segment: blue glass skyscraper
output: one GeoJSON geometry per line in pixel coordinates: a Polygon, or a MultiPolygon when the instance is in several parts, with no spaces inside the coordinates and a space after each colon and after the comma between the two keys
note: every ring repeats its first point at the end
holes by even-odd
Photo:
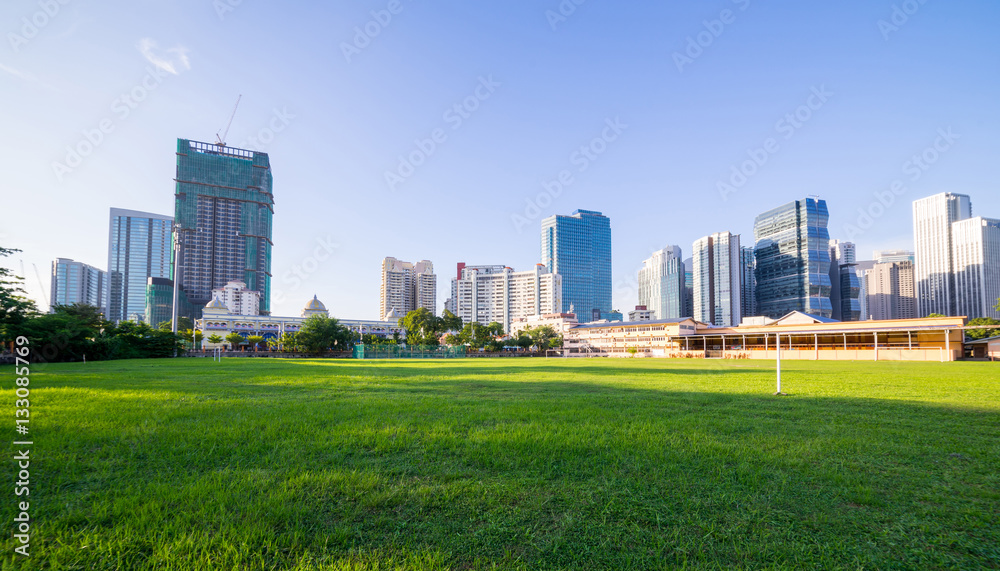
{"type": "Polygon", "coordinates": [[[146,316],[146,291],[148,278],[169,278],[172,252],[172,216],[114,208],[110,209],[108,253],[108,295],[106,319],[115,322],[131,319],[133,315],[146,316]]]}
{"type": "Polygon", "coordinates": [[[577,209],[571,216],[555,215],[544,219],[541,224],[541,262],[552,272],[562,275],[562,312],[569,312],[571,307],[580,322],[585,322],[612,318],[612,275],[610,219],[600,212],[577,209]]]}
{"type": "Polygon", "coordinates": [[[794,201],[761,214],[755,218],[754,231],[755,235],[757,314],[778,319],[792,311],[800,311],[822,317],[832,317],[828,220],[829,216],[826,201],[808,198],[794,201]]]}

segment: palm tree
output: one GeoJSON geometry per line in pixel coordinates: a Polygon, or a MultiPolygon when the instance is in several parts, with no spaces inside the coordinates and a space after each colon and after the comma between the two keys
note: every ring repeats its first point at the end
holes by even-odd
{"type": "Polygon", "coordinates": [[[223,342],[224,338],[217,334],[211,334],[207,339],[208,342],[214,344],[218,344],[223,342]]]}
{"type": "Polygon", "coordinates": [[[252,335],[247,338],[247,340],[254,349],[256,351],[259,347],[260,344],[264,342],[264,338],[259,335],[252,335]]]}
{"type": "Polygon", "coordinates": [[[225,340],[230,344],[231,350],[235,350],[237,346],[245,342],[244,338],[238,333],[232,332],[225,336],[225,340]]]}

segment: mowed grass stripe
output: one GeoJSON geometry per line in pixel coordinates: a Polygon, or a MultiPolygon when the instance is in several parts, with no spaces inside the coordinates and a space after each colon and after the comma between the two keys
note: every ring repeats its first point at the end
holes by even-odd
{"type": "MultiPolygon", "coordinates": [[[[15,559],[9,538],[3,568],[118,569],[375,569],[418,568],[644,569],[653,568],[997,568],[1000,564],[1000,369],[991,363],[784,363],[783,389],[791,396],[774,397],[774,362],[678,360],[594,360],[526,359],[423,361],[225,360],[182,359],[41,366],[32,377],[32,511],[35,521],[32,560],[15,559]]],[[[14,518],[14,495],[0,506],[9,530],[14,518]]],[[[2,406],[12,419],[13,390],[6,389],[2,406]]]]}

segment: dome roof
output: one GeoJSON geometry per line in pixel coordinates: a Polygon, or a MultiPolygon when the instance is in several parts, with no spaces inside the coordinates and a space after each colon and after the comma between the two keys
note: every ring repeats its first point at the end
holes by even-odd
{"type": "Polygon", "coordinates": [[[384,320],[387,321],[394,320],[398,320],[398,315],[395,310],[395,308],[391,307],[389,311],[385,316],[384,320]]]}
{"type": "Polygon", "coordinates": [[[213,309],[228,310],[228,308],[221,300],[217,298],[213,298],[207,305],[206,303],[205,309],[213,309]]]}
{"type": "Polygon", "coordinates": [[[318,299],[316,295],[314,295],[314,298],[307,303],[304,309],[306,311],[327,311],[326,306],[320,301],[318,299]]]}

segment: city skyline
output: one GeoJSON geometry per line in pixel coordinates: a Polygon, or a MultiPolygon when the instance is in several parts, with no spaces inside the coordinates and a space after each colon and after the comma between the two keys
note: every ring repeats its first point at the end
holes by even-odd
{"type": "MultiPolygon", "coordinates": [[[[388,255],[437,262],[502,260],[519,269],[537,263],[537,224],[544,217],[583,208],[601,211],[615,221],[612,308],[626,311],[638,303],[635,270],[662,244],[688,244],[716,228],[751,237],[753,212],[815,193],[829,202],[831,237],[856,243],[859,251],[913,248],[909,203],[943,191],[974,195],[974,216],[1000,213],[990,162],[998,152],[998,82],[982,55],[996,52],[999,40],[987,27],[1000,8],[991,2],[928,3],[891,30],[892,4],[856,2],[830,6],[725,2],[717,6],[581,5],[561,20],[548,17],[559,5],[407,5],[373,38],[357,36],[386,4],[275,7],[242,3],[220,13],[209,4],[190,2],[119,9],[114,5],[66,5],[38,32],[10,45],[0,60],[0,75],[9,87],[13,131],[32,134],[6,147],[11,212],[45,213],[45,217],[10,217],[0,229],[2,245],[24,250],[9,261],[15,269],[23,259],[28,293],[44,307],[48,298],[31,271],[61,257],[104,267],[107,208],[171,213],[174,163],[169,160],[177,137],[210,141],[228,122],[238,95],[243,95],[227,138],[231,146],[266,151],[272,158],[281,189],[275,216],[272,312],[295,315],[302,301],[319,293],[336,316],[367,317],[377,313],[378,259],[388,255]],[[702,47],[697,42],[719,18],[722,8],[731,9],[735,19],[702,47]],[[475,246],[454,236],[475,230],[496,239],[475,246]],[[394,226],[368,234],[389,216],[394,226]],[[427,220],[455,222],[427,229],[427,220]],[[661,218],[677,214],[668,231],[661,218]],[[389,189],[387,173],[402,180],[389,189]]],[[[0,8],[5,21],[18,23],[39,11],[37,3],[17,1],[0,8]]],[[[438,308],[448,295],[438,287],[438,308]]]]}

